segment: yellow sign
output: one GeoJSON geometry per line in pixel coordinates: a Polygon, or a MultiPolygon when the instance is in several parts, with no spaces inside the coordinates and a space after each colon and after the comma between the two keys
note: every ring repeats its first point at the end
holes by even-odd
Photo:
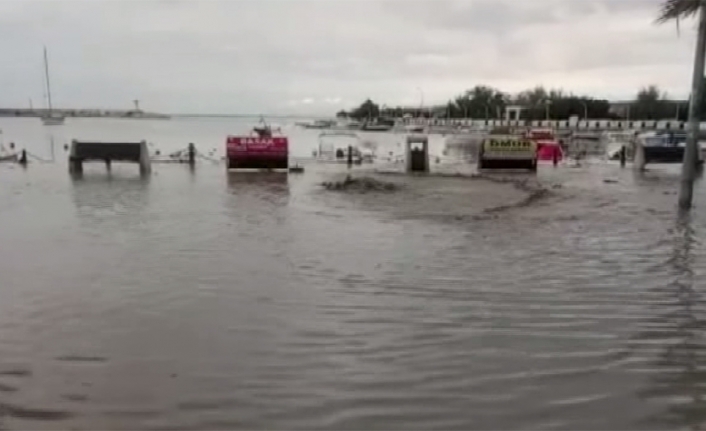
{"type": "Polygon", "coordinates": [[[505,153],[509,152],[516,153],[529,153],[533,154],[536,153],[536,143],[530,140],[514,136],[497,136],[493,137],[491,136],[484,141],[484,152],[491,153],[505,153]]]}

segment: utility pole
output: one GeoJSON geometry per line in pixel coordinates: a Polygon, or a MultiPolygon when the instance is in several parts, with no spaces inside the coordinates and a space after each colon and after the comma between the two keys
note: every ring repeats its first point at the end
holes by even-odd
{"type": "Polygon", "coordinates": [[[588,110],[587,103],[583,101],[579,102],[583,105],[584,109],[584,120],[588,120],[588,110]]]}
{"type": "Polygon", "coordinates": [[[700,4],[699,17],[699,23],[694,64],[692,79],[692,87],[689,110],[687,142],[686,142],[682,167],[681,184],[679,196],[679,207],[682,209],[691,209],[693,198],[693,187],[696,174],[696,166],[700,149],[698,144],[700,116],[700,103],[702,99],[704,78],[704,66],[706,50],[706,0],[699,0],[700,4]]]}
{"type": "Polygon", "coordinates": [[[550,100],[546,100],[545,103],[545,112],[546,120],[549,120],[550,118],[550,113],[549,109],[550,109],[551,102],[550,100]]]}

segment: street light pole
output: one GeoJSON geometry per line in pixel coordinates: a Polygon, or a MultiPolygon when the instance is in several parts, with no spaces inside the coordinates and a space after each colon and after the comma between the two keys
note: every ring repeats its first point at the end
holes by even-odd
{"type": "Polygon", "coordinates": [[[551,102],[552,101],[549,100],[545,101],[545,119],[548,120],[549,120],[549,109],[551,102]]]}
{"type": "Polygon", "coordinates": [[[420,116],[422,112],[423,111],[424,99],[424,93],[421,87],[417,87],[417,89],[420,93],[420,116]]]}
{"type": "Polygon", "coordinates": [[[704,66],[706,51],[706,0],[699,0],[699,23],[692,79],[692,88],[689,109],[689,117],[687,139],[685,147],[682,169],[681,185],[679,196],[679,207],[682,209],[690,209],[692,205],[693,195],[693,187],[696,174],[696,164],[698,160],[698,155],[699,147],[698,140],[700,128],[700,102],[702,101],[704,77],[704,66]]]}
{"type": "Polygon", "coordinates": [[[586,103],[582,101],[580,103],[583,105],[584,109],[584,120],[588,120],[588,108],[586,103]]]}

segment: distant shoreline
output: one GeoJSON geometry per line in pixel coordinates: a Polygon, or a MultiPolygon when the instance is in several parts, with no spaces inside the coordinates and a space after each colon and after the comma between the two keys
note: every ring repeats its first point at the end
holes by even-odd
{"type": "MultiPolygon", "coordinates": [[[[170,115],[133,110],[109,110],[87,109],[54,109],[50,112],[55,115],[60,114],[68,118],[115,118],[138,119],[171,119],[170,115]]],[[[45,109],[20,109],[4,108],[0,110],[0,117],[34,117],[39,118],[49,114],[49,110],[45,109]]]]}

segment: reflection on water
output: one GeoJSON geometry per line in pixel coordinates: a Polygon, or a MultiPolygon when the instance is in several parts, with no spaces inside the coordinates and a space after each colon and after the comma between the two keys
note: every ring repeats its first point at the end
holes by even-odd
{"type": "Polygon", "coordinates": [[[250,172],[239,172],[227,171],[227,180],[228,190],[231,195],[247,199],[249,198],[262,199],[272,202],[286,203],[290,192],[289,187],[288,174],[285,172],[268,172],[264,173],[250,172]]]}
{"type": "Polygon", "coordinates": [[[150,176],[135,177],[125,173],[116,174],[109,172],[105,174],[94,173],[81,175],[71,175],[71,195],[81,222],[95,229],[113,229],[125,227],[130,228],[143,221],[143,213],[149,202],[149,194],[150,176]]]}
{"type": "Polygon", "coordinates": [[[257,187],[264,187],[273,191],[282,190],[286,190],[286,186],[288,182],[288,173],[275,171],[269,172],[246,172],[229,170],[227,173],[228,185],[234,190],[242,189],[250,185],[254,185],[257,187]]]}
{"type": "MultiPolygon", "coordinates": [[[[335,166],[313,167],[301,175],[225,172],[224,167],[201,162],[192,173],[180,165],[154,165],[152,176],[140,179],[135,165],[90,168],[82,178],[70,178],[64,163],[0,171],[0,429],[403,429],[631,429],[695,427],[705,420],[706,357],[700,275],[705,269],[702,244],[706,215],[698,209],[673,224],[679,170],[652,169],[639,178],[616,166],[539,169],[542,181],[561,184],[547,196],[522,205],[526,193],[506,185],[461,179],[389,177],[403,185],[398,192],[349,194],[324,191],[318,184],[349,171],[335,166]],[[496,210],[483,213],[486,203],[496,210]]],[[[220,143],[231,123],[162,122],[155,125],[145,120],[126,130],[126,122],[107,122],[117,138],[220,143]],[[149,135],[150,127],[167,132],[159,140],[149,135]]],[[[294,148],[306,155],[316,144],[316,133],[292,131],[294,148]]],[[[104,128],[91,128],[69,119],[64,129],[76,138],[95,138],[104,128]]],[[[697,202],[706,202],[703,187],[697,189],[697,202]]]]}
{"type": "Polygon", "coordinates": [[[638,337],[656,350],[657,358],[653,363],[645,366],[650,370],[651,382],[649,388],[640,391],[641,398],[653,399],[667,406],[654,414],[655,418],[672,426],[687,426],[697,430],[706,420],[706,342],[703,337],[706,327],[706,316],[703,309],[704,300],[701,293],[695,288],[693,268],[695,261],[692,251],[696,243],[695,232],[693,228],[690,213],[680,213],[673,234],[673,253],[668,262],[672,279],[662,292],[661,298],[654,308],[656,314],[649,322],[649,330],[642,333],[638,337]]]}

